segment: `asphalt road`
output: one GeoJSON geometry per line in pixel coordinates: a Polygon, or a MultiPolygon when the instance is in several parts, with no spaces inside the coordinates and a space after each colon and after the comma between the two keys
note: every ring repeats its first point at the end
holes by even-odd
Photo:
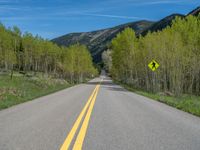
{"type": "Polygon", "coordinates": [[[54,150],[67,149],[66,145],[69,144],[69,149],[77,150],[81,148],[85,150],[200,150],[200,118],[194,116],[145,97],[127,91],[121,87],[112,83],[110,79],[104,76],[100,86],[98,84],[102,79],[97,78],[86,84],[81,84],[53,94],[0,111],[0,150],[54,150]],[[82,117],[81,112],[84,114],[82,117]]]}

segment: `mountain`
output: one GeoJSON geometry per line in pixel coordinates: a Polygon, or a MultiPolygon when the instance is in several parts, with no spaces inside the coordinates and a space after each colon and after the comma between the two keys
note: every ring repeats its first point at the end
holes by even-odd
{"type": "MultiPolygon", "coordinates": [[[[144,20],[135,22],[133,22],[121,25],[111,28],[100,30],[90,32],[72,33],[53,39],[52,42],[53,42],[61,46],[67,46],[78,43],[86,45],[90,51],[92,56],[95,63],[101,62],[101,55],[104,50],[106,50],[111,41],[118,33],[122,31],[126,28],[128,27],[132,28],[135,32],[137,36],[141,35],[144,36],[149,32],[154,32],[162,30],[168,26],[171,26],[172,23],[175,18],[178,17],[184,18],[185,16],[186,15],[178,14],[173,14],[171,15],[166,17],[156,22],[144,20]]],[[[189,13],[188,15],[193,15],[197,16],[198,15],[200,11],[200,7],[199,7],[189,13]]]]}
{"type": "Polygon", "coordinates": [[[78,43],[86,45],[89,49],[93,57],[94,62],[96,62],[96,63],[101,61],[101,55],[103,51],[107,49],[107,46],[114,37],[116,37],[117,34],[122,31],[126,28],[129,27],[135,30],[136,34],[139,35],[143,31],[154,23],[155,22],[150,21],[146,21],[144,20],[142,21],[134,22],[121,25],[111,28],[95,31],[89,32],[75,33],[71,33],[54,39],[51,41],[59,45],[66,46],[67,46],[78,43]]]}
{"type": "Polygon", "coordinates": [[[178,14],[171,14],[173,15],[168,16],[161,20],[157,22],[156,22],[153,24],[148,28],[141,33],[141,35],[145,36],[149,31],[152,32],[156,32],[162,30],[168,26],[171,26],[173,21],[176,17],[179,17],[184,18],[185,16],[186,15],[178,14]]]}
{"type": "Polygon", "coordinates": [[[196,8],[196,9],[192,11],[187,15],[191,15],[198,16],[200,13],[200,6],[196,8]]]}

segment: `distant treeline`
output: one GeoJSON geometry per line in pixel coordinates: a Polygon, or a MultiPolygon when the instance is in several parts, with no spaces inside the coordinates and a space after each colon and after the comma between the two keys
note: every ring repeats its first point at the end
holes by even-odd
{"type": "Polygon", "coordinates": [[[104,52],[103,56],[108,70],[110,71],[114,79],[134,87],[135,88],[142,89],[147,91],[156,93],[161,92],[170,92],[177,96],[178,96],[184,93],[200,95],[200,17],[189,16],[183,19],[177,18],[173,21],[173,25],[170,27],[168,27],[162,31],[151,33],[144,37],[136,38],[134,31],[132,29],[128,28],[119,34],[112,41],[111,51],[104,52]],[[148,65],[153,59],[157,61],[161,66],[154,72],[149,69],[148,65]],[[110,57],[105,55],[109,55],[111,53],[110,57]]]}
{"type": "Polygon", "coordinates": [[[3,26],[3,24],[0,24],[0,71],[10,71],[12,76],[12,71],[17,71],[21,72],[25,74],[28,72],[41,72],[46,74],[50,74],[56,77],[64,78],[71,82],[81,82],[88,77],[95,76],[97,73],[96,69],[93,66],[91,55],[85,46],[77,44],[69,47],[60,47],[47,40],[45,40],[38,36],[34,36],[29,33],[22,34],[18,27],[8,28],[8,29],[3,26]]]}

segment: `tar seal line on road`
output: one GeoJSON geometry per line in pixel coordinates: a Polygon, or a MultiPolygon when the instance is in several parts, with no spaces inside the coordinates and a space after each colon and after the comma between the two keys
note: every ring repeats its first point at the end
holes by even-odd
{"type": "Polygon", "coordinates": [[[90,118],[95,102],[100,86],[100,84],[98,84],[93,91],[88,100],[86,104],[83,109],[79,115],[72,128],[64,142],[60,150],[68,150],[73,139],[75,134],[76,134],[78,127],[79,127],[82,120],[85,114],[86,113],[87,113],[84,120],[79,133],[76,140],[74,145],[73,150],[81,150],[82,148],[82,146],[85,136],[89,122],[90,118]]]}
{"type": "Polygon", "coordinates": [[[86,133],[89,123],[89,122],[91,115],[96,99],[99,89],[100,85],[98,85],[98,87],[93,99],[89,107],[88,111],[84,120],[81,128],[76,140],[74,145],[73,150],[81,150],[82,148],[83,143],[86,133]]]}

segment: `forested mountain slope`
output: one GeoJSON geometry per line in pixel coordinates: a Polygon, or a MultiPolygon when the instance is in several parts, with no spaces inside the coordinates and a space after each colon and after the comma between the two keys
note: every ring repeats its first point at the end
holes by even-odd
{"type": "Polygon", "coordinates": [[[124,30],[124,29],[128,27],[132,28],[137,34],[143,33],[141,32],[153,24],[155,22],[149,21],[144,21],[146,20],[142,21],[141,21],[130,23],[125,24],[111,28],[95,31],[89,32],[77,33],[73,33],[69,34],[56,38],[52,40],[53,42],[59,45],[68,46],[72,44],[79,43],[86,45],[89,49],[92,55],[95,62],[97,62],[101,61],[101,55],[103,51],[107,49],[107,47],[112,39],[120,32],[124,30]]]}
{"type": "MultiPolygon", "coordinates": [[[[180,17],[183,18],[187,15],[177,14],[173,14],[171,15],[166,17],[156,22],[144,20],[142,21],[133,22],[121,25],[111,28],[95,31],[90,32],[72,33],[53,39],[52,42],[53,42],[61,46],[68,46],[77,43],[83,44],[87,46],[91,53],[94,61],[95,63],[101,62],[101,55],[103,51],[107,49],[110,44],[111,40],[120,32],[124,30],[124,29],[128,27],[133,29],[138,37],[140,34],[144,36],[149,32],[154,32],[162,30],[168,26],[171,26],[173,21],[176,17],[180,17]]],[[[189,13],[188,15],[193,15],[197,16],[198,15],[200,11],[200,7],[199,7],[189,13]]]]}
{"type": "Polygon", "coordinates": [[[171,26],[173,21],[176,17],[181,17],[181,18],[185,17],[185,15],[177,14],[173,14],[169,16],[168,16],[157,22],[156,22],[153,24],[148,28],[141,33],[144,37],[148,32],[155,32],[160,31],[167,27],[167,26],[171,26]]]}
{"type": "Polygon", "coordinates": [[[196,8],[196,9],[192,11],[187,15],[191,15],[198,16],[200,12],[200,6],[196,8]]]}

